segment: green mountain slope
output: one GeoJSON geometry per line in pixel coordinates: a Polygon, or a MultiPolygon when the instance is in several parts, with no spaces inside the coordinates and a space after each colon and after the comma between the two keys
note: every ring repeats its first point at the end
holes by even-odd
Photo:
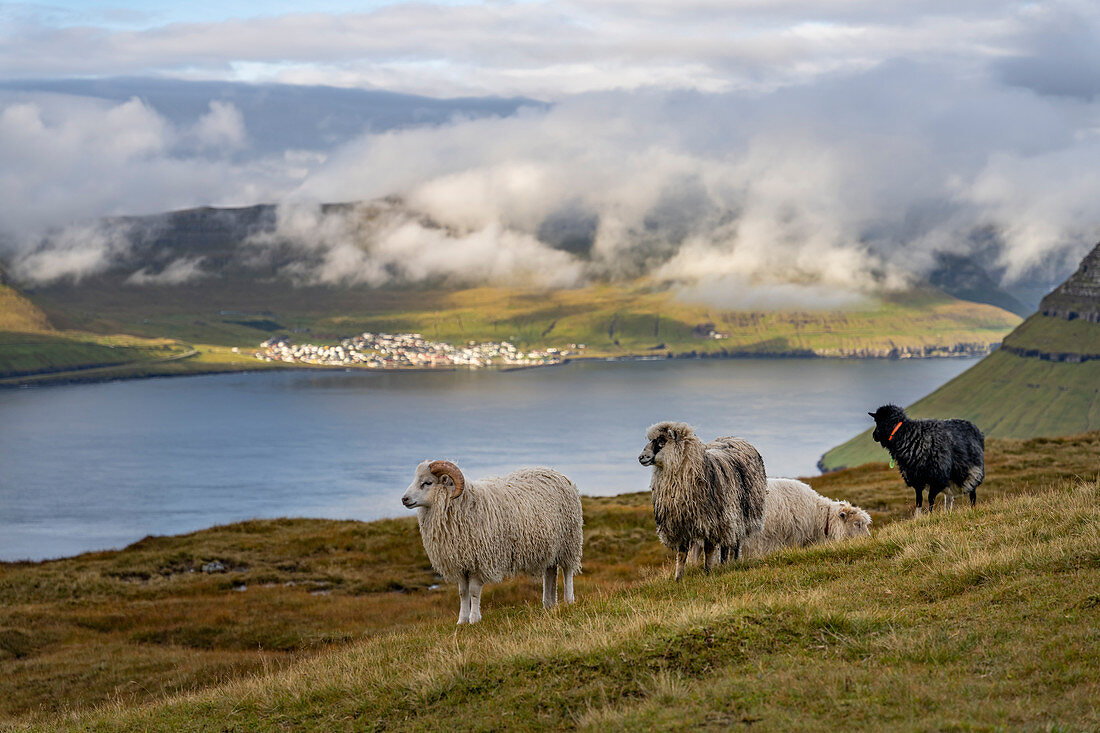
{"type": "MultiPolygon", "coordinates": [[[[1100,245],[1096,246],[1073,276],[1043,300],[1040,312],[1032,316],[1005,338],[1002,348],[907,409],[913,417],[961,417],[975,422],[989,437],[1025,437],[1066,435],[1100,428],[1100,245]]],[[[885,451],[871,439],[871,429],[826,453],[819,465],[826,471],[889,458],[885,451]]],[[[867,411],[878,406],[868,404],[867,411]]]]}
{"type": "Polygon", "coordinates": [[[40,332],[50,330],[50,325],[45,313],[31,302],[18,291],[6,282],[3,272],[0,270],[0,332],[40,332]]]}

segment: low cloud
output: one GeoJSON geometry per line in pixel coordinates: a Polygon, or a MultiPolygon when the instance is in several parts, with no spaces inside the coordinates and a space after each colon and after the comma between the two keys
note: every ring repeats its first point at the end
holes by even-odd
{"type": "Polygon", "coordinates": [[[569,287],[583,282],[582,265],[566,253],[552,249],[532,236],[491,223],[482,227],[459,231],[434,225],[394,204],[379,203],[370,205],[349,206],[325,213],[320,207],[300,204],[280,206],[275,229],[253,235],[246,245],[256,250],[255,258],[266,258],[265,250],[276,247],[297,250],[301,256],[281,269],[280,274],[302,285],[382,285],[392,282],[446,281],[461,284],[485,283],[569,287]]]}
{"type": "MultiPolygon", "coordinates": [[[[1091,69],[1098,14],[1083,4],[1007,12],[998,4],[962,11],[968,31],[940,39],[945,61],[917,51],[918,41],[950,21],[947,3],[921,2],[914,32],[898,8],[828,3],[833,23],[793,23],[805,9],[794,3],[740,5],[740,11],[763,24],[729,55],[714,41],[696,57],[675,37],[664,48],[653,37],[665,5],[608,2],[586,5],[597,18],[624,20],[627,35],[654,52],[654,65],[699,69],[705,84],[653,74],[650,82],[576,95],[560,92],[554,105],[525,108],[514,114],[365,132],[336,146],[258,153],[239,109],[217,98],[193,124],[172,123],[138,98],[116,103],[62,95],[4,93],[0,98],[0,214],[16,276],[35,281],[78,278],[119,265],[129,254],[133,236],[73,222],[206,205],[281,204],[273,226],[255,233],[238,254],[242,262],[278,262],[278,274],[298,284],[527,283],[561,286],[644,278],[682,294],[733,307],[842,307],[881,292],[906,287],[933,267],[938,250],[974,255],[1004,284],[1057,281],[1100,236],[1100,102],[1085,73],[1060,86],[1060,42],[1091,69]],[[332,202],[369,202],[348,207],[321,207],[332,202]]],[[[178,270],[134,266],[125,275],[147,284],[208,273],[211,265],[170,255],[178,270]]],[[[521,28],[546,8],[498,4],[453,10],[467,29],[483,14],[514,17],[521,28]]],[[[677,5],[675,21],[686,26],[728,13],[719,2],[677,5]]],[[[525,60],[505,69],[479,67],[482,81],[497,74],[523,78],[525,60]]],[[[374,14],[396,28],[420,8],[374,14]]],[[[585,46],[590,57],[572,62],[603,70],[600,48],[585,46]]],[[[473,62],[474,45],[456,44],[457,64],[473,62]]],[[[507,53],[535,53],[536,47],[516,43],[507,53]]]]}
{"type": "Polygon", "coordinates": [[[233,105],[211,102],[209,113],[187,128],[174,125],[137,97],[120,103],[69,95],[11,92],[0,92],[0,223],[10,248],[24,249],[36,243],[44,232],[107,216],[150,214],[198,205],[237,205],[276,200],[299,183],[304,171],[295,168],[283,155],[241,159],[228,154],[247,145],[247,136],[233,105]]]}
{"type": "Polygon", "coordinates": [[[55,231],[38,242],[36,246],[18,254],[14,262],[13,274],[19,279],[30,282],[44,283],[65,279],[78,284],[83,278],[105,272],[128,255],[133,245],[130,238],[131,228],[127,225],[108,222],[97,222],[89,225],[74,225],[55,231]]]}
{"type": "Polygon", "coordinates": [[[1100,207],[1095,172],[1100,161],[1100,138],[1090,122],[1100,107],[952,76],[939,67],[899,63],[813,85],[783,89],[770,94],[628,93],[586,95],[510,118],[465,121],[446,126],[369,135],[333,153],[294,193],[291,200],[371,199],[396,193],[410,216],[422,218],[437,227],[406,237],[410,254],[418,237],[429,248],[446,232],[447,243],[482,232],[533,239],[567,252],[586,278],[649,278],[718,300],[724,282],[732,292],[765,287],[796,304],[853,302],[866,295],[905,287],[933,267],[937,251],[981,254],[984,264],[1007,284],[1034,277],[1058,277],[1100,237],[1100,207]]]}
{"type": "Polygon", "coordinates": [[[194,281],[209,276],[202,268],[205,257],[182,257],[171,262],[158,272],[150,272],[150,267],[144,267],[131,274],[125,281],[128,285],[178,285],[194,281]]]}
{"type": "Polygon", "coordinates": [[[233,150],[241,147],[245,144],[247,136],[243,117],[241,113],[232,103],[213,100],[210,104],[208,113],[202,116],[195,125],[192,133],[200,149],[216,149],[233,150]]]}

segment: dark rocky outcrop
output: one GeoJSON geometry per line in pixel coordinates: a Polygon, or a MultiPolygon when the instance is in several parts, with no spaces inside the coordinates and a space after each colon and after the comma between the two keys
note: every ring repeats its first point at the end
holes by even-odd
{"type": "Polygon", "coordinates": [[[1043,299],[1040,306],[1040,311],[1044,316],[1061,318],[1070,321],[1079,319],[1093,323],[1100,323],[1100,243],[1085,258],[1075,273],[1061,285],[1043,299]]]}

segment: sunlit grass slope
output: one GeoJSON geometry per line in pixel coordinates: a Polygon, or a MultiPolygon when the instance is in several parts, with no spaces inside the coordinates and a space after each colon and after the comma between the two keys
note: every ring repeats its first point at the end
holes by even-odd
{"type": "Polygon", "coordinates": [[[288,334],[297,341],[330,341],[366,331],[419,332],[430,338],[459,344],[469,340],[508,340],[528,348],[585,343],[594,354],[732,353],[746,355],[885,355],[893,349],[948,348],[957,344],[986,345],[999,342],[1020,318],[996,307],[961,301],[931,289],[867,301],[851,309],[820,312],[798,311],[734,311],[683,300],[671,291],[640,283],[557,290],[488,287],[457,291],[441,288],[416,290],[299,288],[254,282],[241,290],[211,281],[200,286],[151,288],[89,286],[36,292],[35,296],[55,321],[75,329],[177,339],[183,342],[252,347],[275,334],[288,334]],[[728,338],[707,338],[712,330],[728,338]]]}
{"type": "Polygon", "coordinates": [[[0,332],[5,331],[30,332],[35,331],[45,331],[51,329],[46,315],[36,306],[14,289],[3,282],[3,275],[0,271],[0,332]]]}
{"type": "MultiPolygon", "coordinates": [[[[274,335],[289,335],[294,341],[324,343],[365,332],[419,332],[431,339],[460,344],[469,341],[507,340],[525,348],[586,344],[587,355],[886,356],[904,353],[946,353],[953,348],[983,349],[1000,340],[1020,319],[1011,313],[992,306],[959,301],[932,288],[868,301],[853,309],[821,312],[783,311],[736,312],[681,300],[673,292],[637,283],[627,286],[596,285],[571,291],[486,287],[456,292],[444,288],[424,290],[299,288],[252,282],[243,291],[213,282],[193,287],[84,286],[34,292],[51,320],[66,331],[49,335],[0,335],[0,378],[110,366],[111,370],[78,375],[82,379],[225,371],[264,366],[247,356],[260,342],[274,335]],[[169,340],[182,351],[193,349],[196,357],[178,361],[161,359],[155,354],[125,349],[158,348],[169,340]],[[156,341],[148,344],[102,344],[103,335],[123,333],[156,341]],[[239,347],[244,356],[230,354],[230,347],[239,347]]],[[[29,381],[52,381],[55,377],[41,376],[29,381]]],[[[55,379],[74,379],[66,373],[55,379]]]]}
{"type": "Polygon", "coordinates": [[[264,366],[250,357],[235,354],[225,347],[187,344],[171,338],[134,336],[114,331],[98,333],[74,328],[61,317],[65,330],[56,329],[44,312],[16,290],[0,282],[0,385],[27,384],[58,379],[72,380],[205,372],[227,369],[256,368],[264,366]]]}
{"type": "Polygon", "coordinates": [[[144,339],[126,336],[102,336],[55,332],[0,332],[0,377],[8,377],[122,365],[130,363],[158,360],[183,353],[189,349],[179,344],[165,339],[144,339]]]}
{"type": "Polygon", "coordinates": [[[10,722],[40,728],[192,730],[603,728],[724,728],[759,722],[761,729],[1015,727],[1093,728],[1100,724],[1100,656],[1096,655],[1100,580],[1100,432],[1064,439],[990,442],[990,472],[977,509],[909,520],[911,498],[895,472],[875,465],[813,479],[821,491],[871,508],[877,531],[869,541],[789,552],[705,576],[696,568],[678,585],[669,580],[668,553],[656,542],[647,494],[585,500],[585,573],[577,581],[579,604],[547,614],[541,610],[536,580],[518,579],[487,588],[482,625],[455,630],[456,592],[450,585],[437,590],[412,518],[368,523],[285,520],[248,522],[178,537],[147,539],[125,550],[38,564],[0,564],[0,709],[10,722]],[[204,575],[201,564],[221,561],[229,572],[204,575]]]}

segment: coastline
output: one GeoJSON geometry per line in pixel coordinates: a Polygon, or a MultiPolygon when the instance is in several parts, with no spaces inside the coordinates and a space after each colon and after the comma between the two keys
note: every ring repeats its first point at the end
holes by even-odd
{"type": "MultiPolygon", "coordinates": [[[[424,366],[376,367],[251,361],[228,363],[194,361],[194,357],[203,355],[201,351],[193,348],[189,353],[154,362],[125,363],[113,365],[94,365],[54,372],[44,372],[0,377],[0,390],[106,382],[128,380],[262,372],[274,370],[357,371],[377,373],[444,372],[472,368],[460,366],[424,366]]],[[[926,348],[920,351],[905,347],[888,350],[845,350],[824,354],[808,349],[774,353],[739,350],[665,352],[661,353],[593,354],[567,357],[555,362],[524,365],[509,364],[483,366],[476,369],[504,373],[558,367],[577,361],[607,361],[611,362],[721,359],[738,360],[788,359],[855,360],[889,360],[970,358],[988,355],[1000,344],[982,349],[970,344],[958,344],[951,347],[926,348]]]]}

